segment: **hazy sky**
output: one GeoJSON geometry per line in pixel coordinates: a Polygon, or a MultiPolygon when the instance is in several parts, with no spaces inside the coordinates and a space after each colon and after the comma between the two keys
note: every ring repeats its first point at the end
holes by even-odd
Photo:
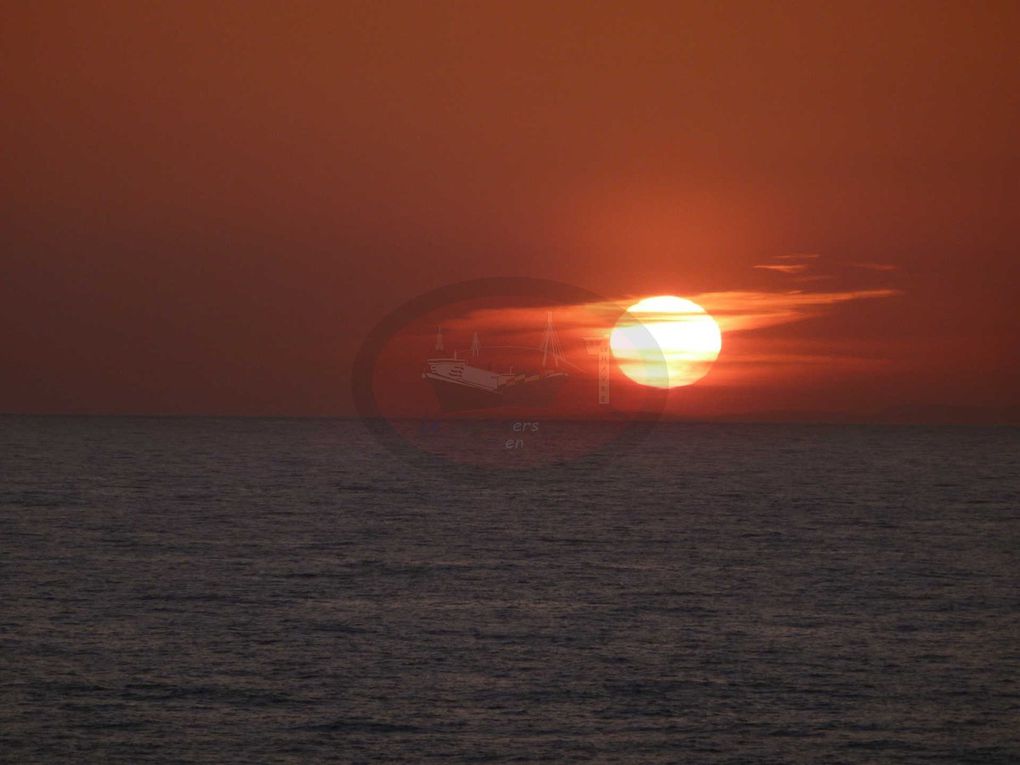
{"type": "Polygon", "coordinates": [[[972,405],[1000,411],[1020,404],[1018,280],[1020,268],[1020,5],[1013,3],[594,3],[23,3],[7,3],[0,31],[2,262],[0,411],[297,414],[350,414],[349,366],[362,337],[384,314],[428,289],[470,277],[517,275],[563,280],[614,299],[660,294],[709,295],[732,306],[788,299],[792,289],[820,297],[792,301],[811,315],[732,334],[723,348],[767,370],[758,375],[707,377],[686,400],[704,414],[785,409],[863,413],[909,404],[972,405]]]}

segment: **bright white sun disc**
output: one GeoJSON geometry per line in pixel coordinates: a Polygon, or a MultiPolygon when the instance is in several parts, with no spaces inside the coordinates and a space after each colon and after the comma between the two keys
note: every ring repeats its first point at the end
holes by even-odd
{"type": "Polygon", "coordinates": [[[610,347],[621,370],[628,377],[639,384],[662,388],[670,388],[691,385],[705,376],[721,350],[721,334],[718,324],[703,308],[692,301],[674,296],[657,296],[644,299],[630,306],[617,322],[610,336],[610,347]]]}

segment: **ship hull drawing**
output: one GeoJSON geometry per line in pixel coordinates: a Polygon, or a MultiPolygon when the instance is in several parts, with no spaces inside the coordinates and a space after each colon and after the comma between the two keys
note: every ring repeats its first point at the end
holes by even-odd
{"type": "Polygon", "coordinates": [[[433,387],[441,407],[445,411],[455,411],[484,408],[499,406],[503,401],[503,393],[501,389],[505,383],[498,374],[468,364],[463,359],[428,359],[426,371],[423,376],[433,387]]]}
{"type": "Polygon", "coordinates": [[[443,411],[457,411],[495,407],[503,405],[536,406],[547,406],[553,403],[561,387],[568,377],[566,373],[557,371],[529,375],[525,374],[497,373],[468,364],[462,359],[429,359],[423,377],[432,387],[443,411]]]}

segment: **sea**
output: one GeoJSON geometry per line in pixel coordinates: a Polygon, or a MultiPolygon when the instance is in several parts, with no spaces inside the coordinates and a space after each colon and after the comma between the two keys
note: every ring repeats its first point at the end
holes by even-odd
{"type": "Polygon", "coordinates": [[[1020,431],[1014,428],[660,423],[638,437],[568,462],[527,470],[408,460],[357,419],[0,417],[0,761],[7,763],[619,762],[629,763],[1020,763],[1020,431]]]}

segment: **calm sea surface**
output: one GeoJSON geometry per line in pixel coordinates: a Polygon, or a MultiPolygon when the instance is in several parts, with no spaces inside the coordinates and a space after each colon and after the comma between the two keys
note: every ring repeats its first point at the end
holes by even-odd
{"type": "Polygon", "coordinates": [[[637,445],[601,460],[532,473],[442,471],[405,463],[378,445],[357,420],[0,418],[0,761],[12,763],[566,761],[731,763],[1020,762],[1020,431],[1013,429],[664,424],[637,445]]]}

